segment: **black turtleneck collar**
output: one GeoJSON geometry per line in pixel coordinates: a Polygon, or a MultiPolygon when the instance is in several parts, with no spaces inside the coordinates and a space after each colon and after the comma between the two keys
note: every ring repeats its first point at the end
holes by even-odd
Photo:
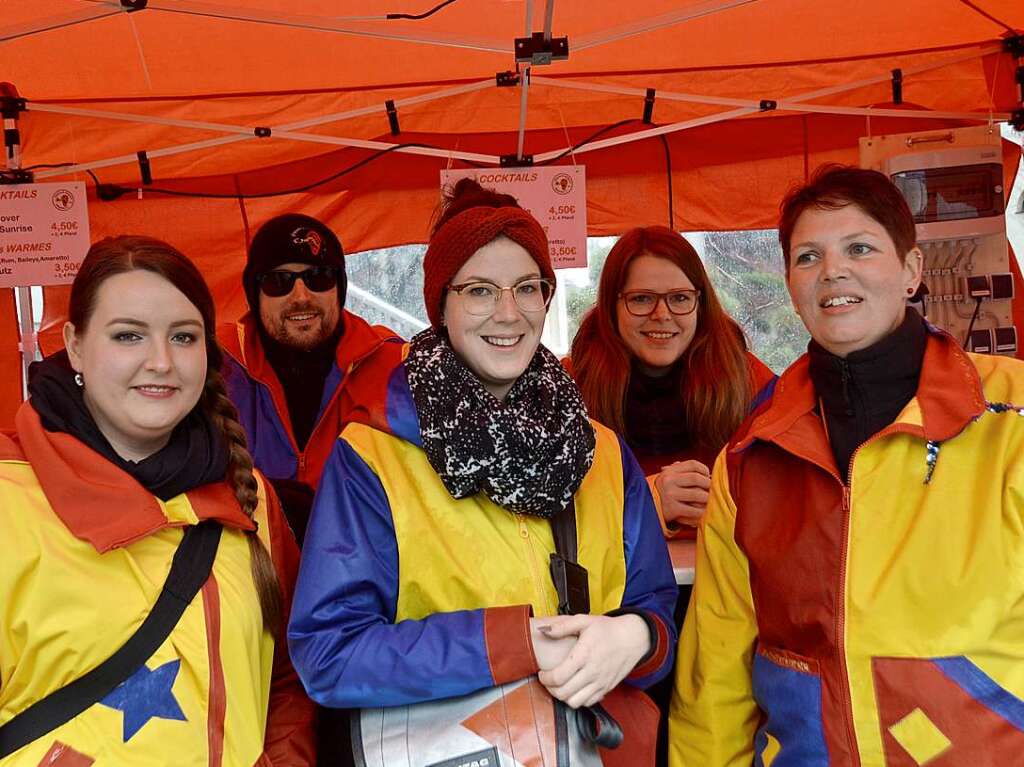
{"type": "Polygon", "coordinates": [[[810,375],[823,406],[831,446],[842,477],[847,481],[852,453],[878,431],[893,422],[917,391],[928,333],[923,320],[916,311],[907,310],[904,320],[894,331],[871,346],[851,353],[844,358],[833,355],[812,340],[808,347],[810,375]]]}
{"type": "Polygon", "coordinates": [[[310,350],[301,350],[278,342],[270,337],[259,324],[264,353],[282,386],[287,404],[293,433],[299,450],[303,450],[311,435],[318,417],[326,380],[335,362],[337,345],[343,333],[343,320],[339,318],[338,328],[330,338],[310,350]]]}
{"type": "Polygon", "coordinates": [[[632,364],[624,406],[625,435],[627,443],[634,452],[655,455],[663,455],[677,452],[690,444],[691,440],[681,399],[681,388],[685,365],[682,359],[676,362],[664,375],[652,376],[644,372],[634,358],[632,364]]]}

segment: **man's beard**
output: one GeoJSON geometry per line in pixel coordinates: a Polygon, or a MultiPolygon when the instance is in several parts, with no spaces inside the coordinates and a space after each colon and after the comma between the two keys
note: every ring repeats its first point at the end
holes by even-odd
{"type": "Polygon", "coordinates": [[[298,304],[289,307],[275,316],[273,325],[265,329],[270,338],[279,344],[301,351],[309,351],[318,347],[330,339],[333,335],[338,323],[336,313],[332,318],[318,307],[308,304],[298,304]],[[290,327],[291,323],[284,318],[288,315],[294,314],[306,312],[316,315],[307,322],[319,324],[314,332],[300,332],[296,328],[290,327]]]}

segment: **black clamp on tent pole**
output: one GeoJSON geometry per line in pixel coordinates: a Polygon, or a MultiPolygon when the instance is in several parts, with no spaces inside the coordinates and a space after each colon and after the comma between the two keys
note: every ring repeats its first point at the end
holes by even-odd
{"type": "Polygon", "coordinates": [[[272,131],[270,127],[259,126],[254,128],[253,132],[255,137],[262,138],[266,138],[272,136],[272,131]]]}
{"type": "Polygon", "coordinates": [[[534,32],[530,37],[516,38],[514,44],[514,54],[517,63],[523,63],[533,65],[543,65],[550,64],[554,61],[569,59],[569,46],[567,37],[552,37],[546,41],[544,32],[534,32]]]}
{"type": "Polygon", "coordinates": [[[644,100],[644,106],[642,120],[644,124],[652,124],[653,109],[655,102],[656,90],[653,88],[647,88],[644,100]]]}
{"type": "Polygon", "coordinates": [[[393,135],[400,135],[400,128],[397,110],[394,101],[389,99],[385,101],[385,105],[391,133],[393,135]]]}
{"type": "Polygon", "coordinates": [[[148,0],[121,0],[121,5],[128,12],[140,11],[146,8],[148,0]]]}
{"type": "MultiPolygon", "coordinates": [[[[25,99],[18,96],[17,90],[13,84],[0,81],[0,114],[3,124],[3,137],[6,156],[9,164],[15,156],[20,146],[20,133],[17,122],[21,112],[27,110],[27,103],[25,99]]],[[[5,183],[29,183],[33,180],[31,173],[17,169],[4,169],[5,183]]]]}
{"type": "Polygon", "coordinates": [[[519,84],[520,80],[520,76],[518,72],[514,72],[510,70],[496,73],[495,78],[497,87],[513,87],[519,84]]]}
{"type": "Polygon", "coordinates": [[[759,104],[759,109],[763,112],[768,111],[772,111],[777,109],[777,101],[774,100],[762,99],[759,104]]]}
{"type": "Polygon", "coordinates": [[[1005,51],[1009,53],[1015,58],[1019,59],[1024,57],[1024,35],[1014,35],[1003,38],[1003,47],[1005,51]]]}
{"type": "Polygon", "coordinates": [[[150,162],[147,154],[145,150],[137,152],[137,155],[141,178],[143,185],[148,185],[152,184],[152,178],[150,162]]]}
{"type": "Polygon", "coordinates": [[[896,68],[891,71],[892,102],[895,104],[903,104],[903,76],[902,69],[896,68]]]}
{"type": "Polygon", "coordinates": [[[527,167],[532,166],[534,162],[534,158],[532,154],[524,154],[521,158],[515,153],[500,155],[500,167],[527,167]]]}

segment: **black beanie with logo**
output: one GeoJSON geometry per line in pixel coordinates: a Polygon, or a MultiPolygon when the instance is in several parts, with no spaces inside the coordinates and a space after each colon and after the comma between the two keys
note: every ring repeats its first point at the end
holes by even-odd
{"type": "Polygon", "coordinates": [[[347,284],[343,250],[339,239],[326,225],[314,218],[301,214],[283,214],[264,223],[252,238],[243,275],[243,285],[250,310],[259,317],[259,296],[258,277],[287,263],[301,263],[336,267],[338,271],[338,295],[339,307],[343,308],[345,304],[347,284]]]}

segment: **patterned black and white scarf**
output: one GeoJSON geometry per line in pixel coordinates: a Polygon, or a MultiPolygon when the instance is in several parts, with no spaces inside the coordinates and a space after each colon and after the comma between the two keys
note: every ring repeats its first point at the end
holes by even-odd
{"type": "Polygon", "coordinates": [[[524,373],[516,380],[503,403],[493,396],[456,355],[446,338],[429,328],[413,338],[405,365],[418,416],[423,446],[429,461],[450,494],[458,500],[482,491],[495,503],[512,512],[548,518],[567,506],[592,465],[596,441],[580,391],[550,351],[540,345],[524,373]]]}

